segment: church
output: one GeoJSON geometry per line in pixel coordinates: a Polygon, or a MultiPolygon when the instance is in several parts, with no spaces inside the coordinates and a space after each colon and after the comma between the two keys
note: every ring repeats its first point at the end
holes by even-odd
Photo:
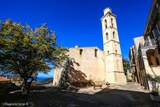
{"type": "Polygon", "coordinates": [[[97,47],[80,47],[76,45],[74,48],[69,48],[69,52],[68,53],[69,57],[71,60],[70,62],[66,62],[66,66],[61,68],[55,68],[54,71],[54,76],[53,85],[56,86],[61,85],[59,84],[65,81],[62,81],[63,77],[67,77],[63,75],[68,75],[71,79],[72,77],[71,82],[76,84],[80,81],[84,82],[87,81],[94,81],[92,82],[100,81],[104,84],[108,82],[112,84],[121,85],[125,85],[126,83],[126,78],[124,74],[121,51],[117,27],[116,19],[116,15],[113,14],[111,9],[109,8],[105,8],[103,17],[101,18],[102,28],[103,46],[104,50],[101,50],[97,47]],[[68,71],[67,73],[64,71],[68,71]]]}

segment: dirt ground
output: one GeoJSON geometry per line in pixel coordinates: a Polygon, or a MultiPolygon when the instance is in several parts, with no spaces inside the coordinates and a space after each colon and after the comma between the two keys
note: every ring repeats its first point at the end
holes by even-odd
{"type": "Polygon", "coordinates": [[[23,100],[23,96],[18,92],[12,92],[5,96],[1,97],[0,96],[0,101],[1,107],[50,107],[160,107],[160,104],[157,102],[153,102],[150,98],[150,94],[142,88],[136,84],[134,83],[129,83],[125,86],[114,86],[109,88],[105,87],[101,88],[103,89],[98,89],[94,90],[93,87],[88,88],[84,89],[81,89],[77,92],[72,92],[64,90],[59,89],[61,88],[56,87],[52,87],[38,86],[32,87],[28,103],[25,104],[23,100]]]}

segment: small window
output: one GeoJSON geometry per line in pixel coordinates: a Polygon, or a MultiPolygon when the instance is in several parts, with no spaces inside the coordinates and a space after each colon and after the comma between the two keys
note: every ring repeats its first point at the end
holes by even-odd
{"type": "Polygon", "coordinates": [[[115,52],[117,55],[117,50],[115,52]]]}
{"type": "Polygon", "coordinates": [[[115,39],[115,32],[113,32],[113,39],[115,39]]]}
{"type": "Polygon", "coordinates": [[[105,18],[105,23],[107,23],[107,20],[105,18]]]}
{"type": "Polygon", "coordinates": [[[108,33],[106,33],[106,40],[108,40],[108,33]]]}
{"type": "Polygon", "coordinates": [[[107,54],[109,54],[109,51],[107,51],[107,54]]]}
{"type": "Polygon", "coordinates": [[[105,28],[107,28],[107,20],[105,18],[105,28]]]}
{"type": "Polygon", "coordinates": [[[111,18],[111,25],[113,28],[113,18],[111,18]]]}
{"type": "Polygon", "coordinates": [[[95,49],[95,57],[97,57],[97,51],[99,50],[95,49]]]}
{"type": "Polygon", "coordinates": [[[107,28],[107,24],[105,24],[105,28],[107,28]]]}
{"type": "Polygon", "coordinates": [[[80,53],[78,54],[82,55],[83,50],[81,49],[80,48],[80,53]]]}

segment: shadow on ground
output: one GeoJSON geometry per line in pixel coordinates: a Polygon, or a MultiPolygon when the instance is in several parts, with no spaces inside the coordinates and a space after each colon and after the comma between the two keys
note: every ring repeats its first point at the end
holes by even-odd
{"type": "MultiPolygon", "coordinates": [[[[32,88],[29,101],[33,103],[35,105],[32,107],[160,107],[160,103],[156,102],[153,102],[150,98],[149,93],[140,92],[123,90],[114,89],[110,89],[106,88],[97,93],[93,94],[93,95],[78,93],[61,90],[60,88],[56,87],[48,87],[39,86],[35,87],[32,87],[32,88]]],[[[23,97],[17,92],[14,93],[11,93],[3,97],[4,98],[0,97],[0,103],[3,105],[4,102],[13,103],[18,102],[22,102],[21,98],[23,97]]],[[[10,107],[8,106],[3,106],[6,107],[10,107]]]]}

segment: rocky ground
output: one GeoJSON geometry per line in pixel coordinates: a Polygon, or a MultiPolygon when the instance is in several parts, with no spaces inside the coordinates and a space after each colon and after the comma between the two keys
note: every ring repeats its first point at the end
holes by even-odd
{"type": "MultiPolygon", "coordinates": [[[[157,101],[156,103],[151,100],[150,97],[149,93],[142,88],[142,87],[135,83],[128,83],[127,85],[123,86],[112,86],[108,88],[109,87],[103,86],[103,88],[102,89],[96,88],[98,89],[94,90],[93,87],[81,89],[77,92],[71,92],[63,90],[58,89],[60,88],[54,87],[50,87],[50,85],[42,86],[32,87],[30,96],[29,103],[34,107],[160,107],[160,105],[157,101]]],[[[9,95],[5,96],[2,98],[0,98],[0,103],[5,107],[10,107],[3,105],[7,102],[8,103],[23,103],[22,99],[21,101],[22,96],[20,96],[20,94],[12,92],[9,95]]],[[[24,107],[24,106],[25,105],[21,106],[24,107]]]]}

